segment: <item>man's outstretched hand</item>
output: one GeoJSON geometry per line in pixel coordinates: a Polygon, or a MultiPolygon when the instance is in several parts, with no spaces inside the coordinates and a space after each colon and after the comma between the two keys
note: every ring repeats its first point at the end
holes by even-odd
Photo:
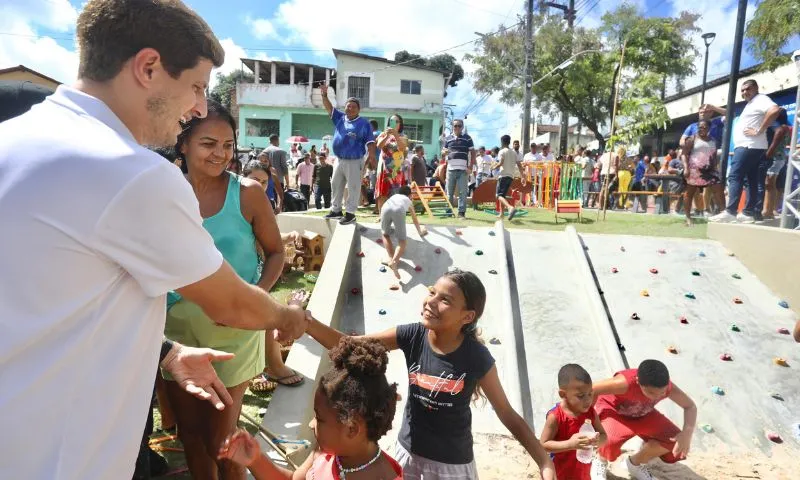
{"type": "Polygon", "coordinates": [[[201,399],[211,402],[217,410],[223,410],[225,405],[232,405],[232,398],[218,376],[211,363],[213,361],[223,361],[232,359],[235,354],[228,353],[207,348],[196,348],[174,343],[174,347],[167,355],[161,365],[185,391],[201,399]]]}

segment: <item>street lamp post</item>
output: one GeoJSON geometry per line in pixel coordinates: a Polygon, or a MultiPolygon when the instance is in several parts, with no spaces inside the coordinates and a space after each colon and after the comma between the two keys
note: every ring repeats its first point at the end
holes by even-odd
{"type": "Polygon", "coordinates": [[[708,67],[709,47],[713,42],[715,38],[716,34],[712,32],[709,32],[702,35],[706,48],[705,53],[705,62],[704,67],[702,87],[701,94],[701,105],[705,104],[704,100],[706,87],[707,71],[708,67]]]}

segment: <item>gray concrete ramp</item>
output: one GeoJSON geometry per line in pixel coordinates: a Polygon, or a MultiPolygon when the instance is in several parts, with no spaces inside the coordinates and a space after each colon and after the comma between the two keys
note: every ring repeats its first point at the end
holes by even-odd
{"type": "MultiPolygon", "coordinates": [[[[791,330],[795,320],[792,312],[779,306],[779,299],[717,242],[709,241],[622,236],[582,235],[628,361],[632,368],[647,357],[661,360],[669,367],[673,381],[696,401],[699,411],[698,423],[712,425],[714,433],[696,432],[695,447],[701,450],[720,448],[736,452],[759,448],[768,452],[772,446],[765,432],[777,432],[793,448],[799,447],[797,424],[800,420],[800,350],[789,335],[778,333],[780,327],[791,330]],[[788,360],[789,368],[773,364],[775,356],[788,360]],[[721,396],[711,392],[714,386],[720,386],[726,394],[721,396]],[[782,394],[783,402],[770,397],[772,392],[782,394]],[[719,355],[730,354],[733,361],[722,361],[719,355]],[[677,354],[668,353],[667,348],[672,345],[677,348],[677,354]],[[741,330],[737,333],[730,328],[734,323],[741,330]],[[685,316],[689,324],[680,323],[680,316],[685,316]],[[635,311],[641,320],[630,319],[635,311]],[[642,290],[648,290],[649,297],[641,296],[642,290]],[[733,303],[736,296],[742,300],[741,304],[733,303]],[[685,294],[694,294],[694,299],[687,298],[685,294]]],[[[658,406],[681,427],[682,413],[671,401],[658,406]]]]}

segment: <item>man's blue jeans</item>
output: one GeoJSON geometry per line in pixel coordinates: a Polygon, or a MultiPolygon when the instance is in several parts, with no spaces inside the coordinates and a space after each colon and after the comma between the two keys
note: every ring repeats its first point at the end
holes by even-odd
{"type": "Polygon", "coordinates": [[[447,192],[451,205],[455,205],[455,191],[458,187],[458,215],[465,215],[466,211],[466,202],[468,191],[468,175],[466,170],[448,170],[446,181],[447,192]]]}
{"type": "Polygon", "coordinates": [[[731,215],[736,215],[738,211],[738,207],[742,193],[744,180],[747,180],[748,186],[747,202],[743,212],[747,216],[755,216],[758,202],[758,191],[761,190],[763,199],[763,179],[761,182],[761,187],[759,190],[759,163],[767,151],[763,149],[752,149],[744,147],[739,147],[734,150],[734,155],[731,161],[728,173],[728,201],[726,209],[731,215]]]}

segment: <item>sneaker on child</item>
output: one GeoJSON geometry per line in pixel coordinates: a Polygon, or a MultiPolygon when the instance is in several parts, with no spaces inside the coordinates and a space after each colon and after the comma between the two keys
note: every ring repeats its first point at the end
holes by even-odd
{"type": "Polygon", "coordinates": [[[605,460],[595,457],[592,462],[590,473],[591,480],[607,480],[607,474],[608,464],[605,460]]]}
{"type": "Polygon", "coordinates": [[[751,224],[755,223],[755,217],[747,215],[743,213],[739,213],[736,218],[736,219],[739,223],[746,224],[751,224]]]}
{"type": "Polygon", "coordinates": [[[626,465],[629,472],[632,480],[656,480],[649,471],[645,465],[635,465],[631,462],[630,457],[626,457],[626,465]]]}
{"type": "Polygon", "coordinates": [[[324,216],[324,218],[329,219],[341,218],[343,215],[341,211],[336,212],[332,210],[328,213],[328,214],[324,216]]]}

